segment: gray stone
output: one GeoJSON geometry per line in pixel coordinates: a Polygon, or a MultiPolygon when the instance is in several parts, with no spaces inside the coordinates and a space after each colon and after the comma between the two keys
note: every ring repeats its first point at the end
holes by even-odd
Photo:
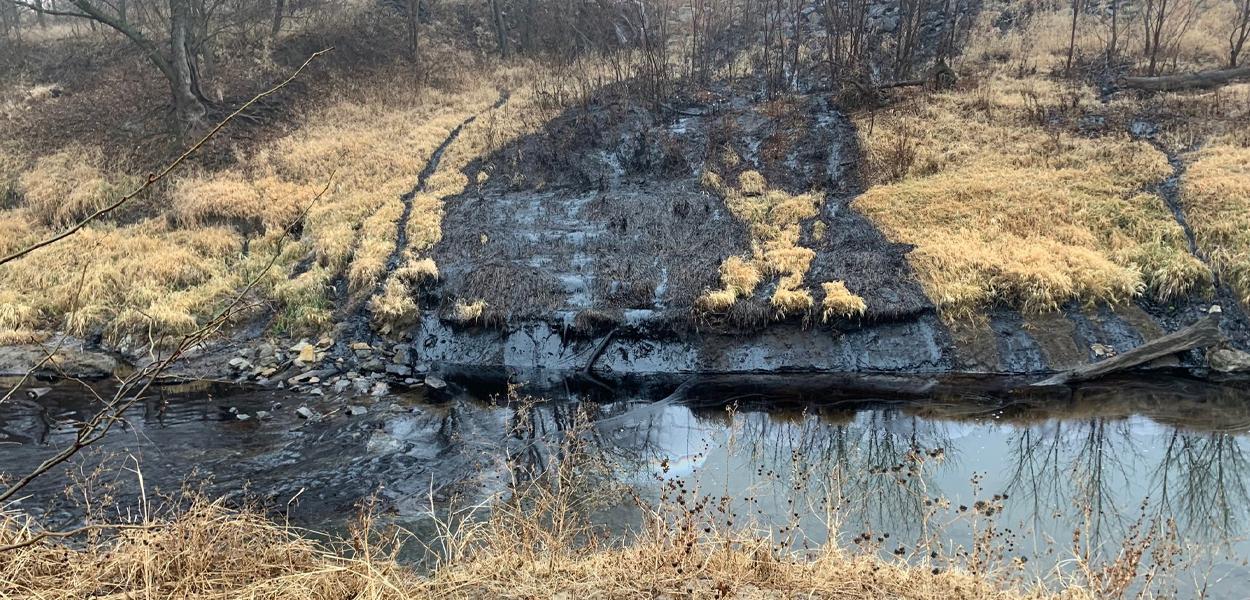
{"type": "Polygon", "coordinates": [[[370,393],[369,392],[372,385],[372,381],[365,378],[358,378],[351,381],[356,392],[362,394],[370,393]]]}
{"type": "Polygon", "coordinates": [[[252,417],[250,415],[243,413],[239,413],[235,415],[236,419],[240,421],[246,421],[251,419],[252,417]]]}
{"type": "Polygon", "coordinates": [[[349,380],[341,379],[333,383],[332,390],[337,394],[341,394],[353,385],[349,380]]]}
{"type": "Polygon", "coordinates": [[[367,372],[382,372],[387,366],[379,359],[373,358],[360,363],[360,369],[367,372]]]}
{"type": "Polygon", "coordinates": [[[372,396],[379,397],[384,396],[389,393],[389,386],[384,382],[378,382],[374,384],[370,392],[372,396]]]}
{"type": "Polygon", "coordinates": [[[1250,353],[1231,348],[1219,348],[1208,352],[1208,363],[1213,371],[1225,373],[1231,373],[1250,372],[1250,353]]]}
{"type": "Polygon", "coordinates": [[[434,375],[427,375],[424,380],[425,385],[430,388],[436,390],[440,390],[446,388],[447,384],[442,378],[434,375]]]}
{"type": "Polygon", "coordinates": [[[320,418],[320,414],[306,406],[302,406],[297,408],[295,412],[301,418],[309,420],[314,420],[320,418]]]}
{"type": "Polygon", "coordinates": [[[402,364],[391,364],[386,367],[386,373],[400,377],[406,377],[412,374],[412,369],[406,365],[402,364]]]}
{"type": "Polygon", "coordinates": [[[396,344],[393,349],[392,363],[406,365],[410,362],[411,347],[407,344],[396,344]]]}
{"type": "Polygon", "coordinates": [[[368,410],[366,407],[359,405],[349,405],[344,411],[347,415],[352,416],[361,416],[367,414],[368,410]]]}

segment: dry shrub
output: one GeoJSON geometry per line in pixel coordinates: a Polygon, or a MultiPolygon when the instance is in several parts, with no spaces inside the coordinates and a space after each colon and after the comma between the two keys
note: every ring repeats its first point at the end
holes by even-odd
{"type": "Polygon", "coordinates": [[[1181,187],[1181,196],[1188,221],[1193,229],[1198,245],[1210,258],[1215,268],[1237,293],[1243,303],[1250,304],[1250,148],[1222,137],[1194,154],[1181,187]]]}
{"type": "Polygon", "coordinates": [[[842,281],[823,282],[824,297],[822,301],[822,319],[827,321],[833,318],[852,318],[861,316],[866,312],[867,306],[863,298],[850,291],[842,281]]]}
{"type": "MultiPolygon", "coordinates": [[[[1021,18],[1019,8],[1008,3],[981,11],[971,29],[956,70],[961,72],[982,71],[988,67],[1003,66],[1018,74],[1062,72],[1066,66],[1071,30],[1071,3],[1048,1],[1030,7],[1034,12],[1021,18]],[[1008,16],[1017,22],[1011,27],[998,27],[1008,16]]],[[[1228,32],[1234,19],[1235,8],[1232,2],[1204,3],[1189,27],[1182,27],[1183,17],[1198,0],[1173,0],[1167,9],[1172,16],[1165,28],[1160,55],[1161,70],[1184,72],[1227,67],[1228,58],[1228,32]]],[[[1105,55],[1110,30],[1105,11],[1102,16],[1085,12],[1077,22],[1074,54],[1077,64],[1102,60],[1105,55]]],[[[1145,39],[1142,18],[1124,10],[1119,17],[1119,59],[1128,61],[1135,71],[1143,72],[1148,61],[1142,50],[1141,40],[1145,39]]]]}
{"type": "Polygon", "coordinates": [[[102,169],[103,157],[99,149],[74,146],[37,160],[31,169],[21,174],[18,179],[18,189],[31,215],[41,224],[55,228],[63,228],[80,220],[113,200],[113,196],[123,192],[116,178],[110,179],[102,169]]]}
{"type": "Polygon", "coordinates": [[[1171,171],[1163,155],[1145,143],[1115,136],[1094,139],[1064,136],[1036,125],[1029,114],[1030,96],[1056,105],[1073,101],[1057,99],[1071,92],[1053,83],[998,78],[980,88],[933,95],[912,106],[878,114],[863,142],[868,161],[883,161],[898,130],[919,136],[915,162],[899,182],[880,182],[855,201],[855,207],[878,224],[891,239],[917,246],[908,257],[934,303],[947,315],[966,315],[993,303],[1007,303],[1029,311],[1051,311],[1069,300],[1121,302],[1148,290],[1164,301],[1206,286],[1211,278],[1205,267],[1189,254],[1183,232],[1159,195],[1140,192],[1158,185],[1171,171]]]}

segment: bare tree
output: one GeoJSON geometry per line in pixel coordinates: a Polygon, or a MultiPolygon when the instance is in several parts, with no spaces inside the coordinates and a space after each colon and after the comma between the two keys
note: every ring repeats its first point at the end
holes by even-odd
{"type": "Polygon", "coordinates": [[[1229,35],[1230,52],[1229,59],[1229,68],[1237,68],[1240,55],[1247,41],[1250,37],[1250,0],[1232,0],[1236,9],[1236,17],[1229,35]]]}
{"type": "Polygon", "coordinates": [[[271,23],[270,34],[271,39],[275,39],[279,33],[285,16],[286,0],[274,0],[274,4],[271,23]]]}
{"type": "Polygon", "coordinates": [[[1071,0],[1071,14],[1070,37],[1065,68],[1065,76],[1070,76],[1073,64],[1074,56],[1076,34],[1078,25],[1078,18],[1083,7],[1081,0],[1071,0]]]}
{"type": "Polygon", "coordinates": [[[914,65],[915,53],[927,8],[927,0],[900,0],[900,18],[897,31],[895,51],[895,74],[898,79],[905,79],[909,78],[914,65]]]}
{"type": "Polygon", "coordinates": [[[408,42],[411,61],[417,65],[419,61],[419,32],[420,10],[420,0],[407,0],[406,5],[406,22],[408,33],[408,42]]]}
{"type": "Polygon", "coordinates": [[[12,4],[35,10],[38,14],[79,18],[104,25],[122,34],[141,50],[146,58],[159,70],[169,84],[174,108],[175,124],[180,137],[184,138],[189,134],[202,128],[208,104],[201,91],[197,54],[194,48],[194,13],[191,0],[168,0],[164,21],[168,28],[168,40],[162,44],[145,32],[137,23],[124,17],[118,9],[101,0],[69,0],[73,8],[64,10],[47,8],[42,2],[35,3],[24,0],[5,0],[12,4]]]}
{"type": "Polygon", "coordinates": [[[1106,49],[1106,59],[1108,64],[1112,64],[1116,59],[1118,52],[1119,36],[1120,32],[1119,23],[1119,14],[1121,6],[1121,0],[1110,0],[1108,22],[1109,30],[1108,41],[1106,49]]]}
{"type": "Polygon", "coordinates": [[[508,59],[510,54],[505,16],[503,6],[503,0],[489,0],[489,5],[492,15],[493,24],[497,38],[498,50],[501,58],[508,59]]]}
{"type": "Polygon", "coordinates": [[[1144,0],[1140,8],[1145,34],[1144,52],[1148,62],[1147,75],[1152,76],[1158,75],[1161,64],[1171,58],[1175,59],[1177,49],[1182,38],[1204,6],[1204,0],[1144,0]]]}

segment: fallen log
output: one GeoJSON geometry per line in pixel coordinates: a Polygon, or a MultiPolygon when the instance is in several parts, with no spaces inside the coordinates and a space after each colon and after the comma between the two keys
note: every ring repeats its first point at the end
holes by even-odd
{"type": "Polygon", "coordinates": [[[1235,68],[1166,76],[1148,77],[1124,77],[1120,83],[1120,87],[1159,92],[1195,89],[1207,89],[1217,87],[1242,79],[1250,79],[1250,66],[1235,68]]]}
{"type": "Polygon", "coordinates": [[[1136,348],[1107,359],[1058,373],[1032,385],[1039,386],[1052,386],[1091,380],[1140,365],[1161,357],[1201,347],[1211,346],[1222,341],[1223,337],[1219,330],[1217,317],[1209,316],[1185,328],[1147,342],[1136,348]]]}

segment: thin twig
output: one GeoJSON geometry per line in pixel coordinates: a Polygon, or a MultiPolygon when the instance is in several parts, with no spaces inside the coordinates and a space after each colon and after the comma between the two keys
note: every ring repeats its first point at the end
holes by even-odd
{"type": "Polygon", "coordinates": [[[298,77],[312,61],[335,48],[331,47],[313,53],[300,67],[285,80],[273,87],[257,95],[241,106],[219,123],[195,144],[182,153],[179,157],[156,174],[150,174],[141,186],[111,204],[99,209],[67,230],[11,254],[0,259],[0,265],[19,259],[38,249],[48,246],[72,235],[99,218],[119,208],[162,179],[177,168],[191,155],[197,151],[230,122],[258,101],[279,91],[298,77]]]}

